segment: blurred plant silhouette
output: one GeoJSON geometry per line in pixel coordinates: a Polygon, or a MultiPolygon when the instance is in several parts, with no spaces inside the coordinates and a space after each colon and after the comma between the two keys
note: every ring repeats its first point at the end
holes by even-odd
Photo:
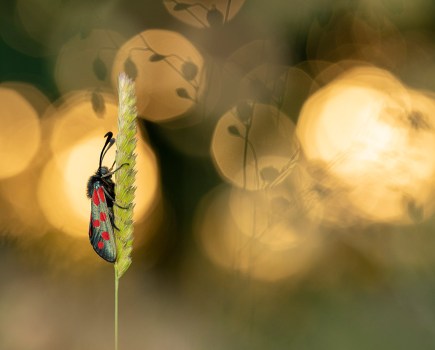
{"type": "Polygon", "coordinates": [[[213,4],[209,7],[201,2],[194,2],[190,3],[173,0],[164,0],[165,2],[173,4],[172,11],[179,12],[183,11],[187,13],[199,24],[204,27],[216,27],[222,25],[228,21],[228,15],[231,8],[231,4],[232,0],[227,0],[226,11],[225,15],[213,4]],[[197,12],[191,11],[196,8],[202,10],[202,14],[197,14],[197,12]]]}
{"type": "Polygon", "coordinates": [[[198,103],[198,95],[200,86],[198,79],[198,67],[194,62],[184,59],[175,53],[167,54],[163,54],[152,48],[143,35],[138,34],[144,45],[143,47],[134,47],[129,49],[127,57],[124,62],[124,70],[129,77],[135,81],[138,77],[138,69],[131,57],[131,53],[134,51],[140,51],[149,52],[148,61],[152,63],[156,63],[163,62],[169,67],[187,83],[193,88],[194,92],[193,96],[190,95],[186,88],[182,87],[176,88],[175,91],[176,95],[181,98],[190,100],[195,103],[198,103]]]}
{"type": "MultiPolygon", "coordinates": [[[[135,136],[123,141],[131,157],[132,147],[138,156],[120,161],[121,153],[108,152],[106,162],[136,162],[135,211],[124,220],[126,236],[118,237],[117,281],[123,275],[123,286],[119,293],[120,349],[307,349],[434,349],[435,307],[433,299],[435,184],[435,59],[435,3],[428,1],[322,1],[166,0],[151,2],[14,0],[0,5],[0,121],[0,158],[0,272],[3,284],[0,290],[0,349],[42,350],[92,348],[111,349],[112,307],[111,271],[94,259],[87,242],[88,206],[81,187],[96,163],[93,154],[105,132],[116,129],[118,108],[126,107],[117,81],[121,73],[129,82],[129,116],[134,116],[135,136]]],[[[118,172],[117,186],[126,180],[126,173],[118,172]]],[[[118,200],[132,202],[132,183],[128,185],[130,197],[118,200]]]]}

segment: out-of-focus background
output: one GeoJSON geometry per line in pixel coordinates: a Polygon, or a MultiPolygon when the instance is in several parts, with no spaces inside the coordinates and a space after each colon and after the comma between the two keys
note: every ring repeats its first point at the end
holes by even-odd
{"type": "MultiPolygon", "coordinates": [[[[94,253],[88,239],[90,204],[84,193],[87,179],[97,168],[105,133],[111,129],[116,136],[118,103],[117,78],[124,71],[136,82],[138,118],[138,166],[133,263],[120,282],[119,317],[119,349],[173,350],[270,349],[326,350],[355,349],[435,349],[435,2],[427,0],[335,1],[190,0],[126,1],[12,0],[0,3],[0,350],[113,349],[114,269],[94,253]]],[[[110,167],[116,150],[109,151],[104,162],[110,167]]]]}

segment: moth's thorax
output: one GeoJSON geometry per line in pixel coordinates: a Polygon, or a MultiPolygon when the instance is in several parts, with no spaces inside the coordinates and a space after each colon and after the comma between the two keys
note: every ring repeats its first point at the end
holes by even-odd
{"type": "MultiPolygon", "coordinates": [[[[105,166],[101,166],[103,167],[98,168],[95,174],[95,175],[100,177],[110,173],[110,171],[108,167],[105,166]]],[[[110,179],[111,177],[111,175],[110,175],[106,177],[106,179],[110,179]]]]}
{"type": "Polygon", "coordinates": [[[108,167],[104,166],[98,168],[94,175],[91,176],[88,180],[86,191],[87,197],[91,199],[94,188],[97,183],[100,183],[100,185],[104,185],[108,187],[110,192],[114,192],[111,189],[113,182],[111,179],[112,175],[109,175],[103,178],[104,175],[109,174],[110,174],[110,171],[108,167]]]}

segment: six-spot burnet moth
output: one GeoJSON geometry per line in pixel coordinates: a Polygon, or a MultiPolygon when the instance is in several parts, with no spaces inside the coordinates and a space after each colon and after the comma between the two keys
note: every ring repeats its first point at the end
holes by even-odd
{"type": "Polygon", "coordinates": [[[116,247],[114,233],[114,229],[117,229],[114,218],[113,208],[114,204],[121,208],[126,209],[115,202],[115,184],[110,177],[123,166],[129,164],[125,163],[112,171],[114,163],[110,169],[106,166],[102,166],[102,162],[105,155],[115,141],[113,137],[113,133],[109,131],[105,136],[106,140],[100,155],[99,166],[95,174],[90,177],[87,184],[87,197],[91,199],[91,211],[89,229],[89,238],[93,248],[101,258],[109,262],[116,262],[116,247]]]}

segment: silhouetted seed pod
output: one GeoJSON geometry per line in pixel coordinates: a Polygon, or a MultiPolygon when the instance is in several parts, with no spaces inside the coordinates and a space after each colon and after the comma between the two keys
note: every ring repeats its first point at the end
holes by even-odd
{"type": "Polygon", "coordinates": [[[131,59],[131,57],[129,57],[125,60],[124,65],[124,72],[133,80],[135,80],[136,79],[138,75],[138,71],[136,65],[131,59]]]}
{"type": "Polygon", "coordinates": [[[182,98],[188,99],[192,99],[191,97],[185,88],[177,88],[176,91],[177,95],[182,98]]]}
{"type": "Polygon", "coordinates": [[[173,8],[174,11],[181,11],[186,10],[193,6],[193,4],[184,3],[178,2],[178,4],[177,2],[173,8]]]}
{"type": "Polygon", "coordinates": [[[167,56],[156,53],[154,53],[149,57],[149,61],[152,62],[157,62],[165,59],[167,56]]]}
{"type": "Polygon", "coordinates": [[[221,11],[218,10],[215,5],[212,5],[211,9],[207,12],[207,14],[206,18],[210,26],[211,27],[220,26],[222,25],[224,21],[224,17],[221,11]]]}
{"type": "Polygon", "coordinates": [[[241,133],[240,132],[236,126],[234,125],[229,125],[227,129],[230,134],[234,136],[241,137],[242,137],[241,133]]]}
{"type": "Polygon", "coordinates": [[[253,106],[248,103],[249,102],[244,101],[240,101],[237,105],[236,108],[237,116],[240,121],[245,125],[249,124],[253,114],[253,106]]]}
{"type": "Polygon", "coordinates": [[[279,172],[276,168],[271,166],[268,166],[261,169],[260,174],[261,178],[267,183],[271,183],[279,176],[279,172]]]}
{"type": "Polygon", "coordinates": [[[106,109],[105,106],[105,102],[103,97],[99,91],[98,90],[94,90],[91,95],[91,102],[92,108],[97,116],[101,118],[102,118],[104,114],[106,109]]]}
{"type": "Polygon", "coordinates": [[[96,76],[99,80],[103,81],[106,79],[107,73],[107,69],[105,63],[100,59],[102,58],[98,57],[93,61],[93,70],[96,76]]]}
{"type": "Polygon", "coordinates": [[[186,62],[184,62],[181,68],[181,71],[184,78],[189,81],[193,80],[197,76],[198,70],[198,69],[197,65],[192,62],[188,61],[186,62]]]}

